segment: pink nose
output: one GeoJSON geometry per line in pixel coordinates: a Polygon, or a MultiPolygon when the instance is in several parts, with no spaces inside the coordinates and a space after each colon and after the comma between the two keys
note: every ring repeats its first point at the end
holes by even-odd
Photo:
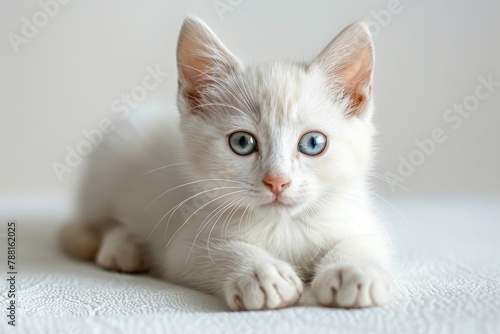
{"type": "Polygon", "coordinates": [[[263,180],[263,182],[269,190],[273,192],[276,196],[278,196],[289,186],[291,182],[289,178],[281,176],[274,176],[267,175],[263,180]]]}

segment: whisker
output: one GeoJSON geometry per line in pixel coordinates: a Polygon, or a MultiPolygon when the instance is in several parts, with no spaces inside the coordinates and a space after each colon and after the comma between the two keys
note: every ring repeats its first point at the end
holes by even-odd
{"type": "Polygon", "coordinates": [[[250,202],[245,208],[239,222],[238,226],[238,230],[241,231],[241,226],[242,220],[245,215],[245,214],[249,207],[252,203],[250,202]]]}
{"type": "Polygon", "coordinates": [[[203,231],[217,215],[217,214],[221,213],[221,215],[225,213],[232,205],[239,200],[238,198],[236,199],[230,199],[224,202],[211,212],[200,225],[200,227],[194,239],[189,253],[187,257],[186,262],[187,263],[193,251],[195,245],[199,236],[200,236],[203,231]],[[228,204],[226,203],[231,202],[228,204]]]}
{"type": "Polygon", "coordinates": [[[255,204],[254,206],[252,202],[251,203],[252,205],[251,206],[249,211],[248,211],[246,220],[245,224],[247,229],[248,229],[250,218],[252,214],[254,209],[255,209],[255,204]]]}
{"type": "Polygon", "coordinates": [[[205,179],[201,180],[198,180],[189,182],[172,188],[166,191],[158,196],[144,208],[147,209],[160,198],[166,194],[174,190],[190,185],[202,182],[222,181],[227,182],[231,182],[241,184],[247,184],[244,182],[236,181],[228,179],[205,179]]]}
{"type": "Polygon", "coordinates": [[[176,166],[185,165],[188,163],[173,163],[175,164],[171,164],[160,167],[149,171],[141,174],[142,175],[146,175],[154,172],[160,170],[167,168],[173,167],[176,166]]]}
{"type": "MultiPolygon", "coordinates": [[[[363,208],[352,198],[344,197],[344,199],[348,200],[352,204],[356,206],[357,208],[366,213],[370,213],[368,211],[363,208]]],[[[390,223],[390,221],[386,215],[378,208],[376,206],[372,207],[381,215],[385,218],[386,221],[390,223]]],[[[347,196],[355,196],[351,194],[350,194],[347,196]]],[[[358,199],[360,198],[358,197],[357,197],[358,199]]]]}
{"type": "MultiPolygon", "coordinates": [[[[170,243],[177,234],[189,221],[194,215],[209,204],[226,196],[234,195],[234,194],[246,191],[248,190],[244,189],[225,194],[220,196],[216,198],[211,200],[200,207],[188,217],[185,221],[177,230],[172,236],[167,243],[165,247],[166,248],[168,247],[170,243]]],[[[171,217],[172,217],[173,212],[169,218],[169,220],[167,223],[167,227],[171,217]]]]}
{"type": "Polygon", "coordinates": [[[221,238],[223,238],[222,234],[223,234],[224,231],[224,238],[227,238],[227,230],[232,219],[236,213],[241,207],[242,206],[244,201],[247,197],[248,196],[246,196],[242,198],[233,209],[226,218],[223,224],[221,231],[221,238]],[[224,230],[224,225],[225,227],[225,233],[224,230]]]}
{"type": "MultiPolygon", "coordinates": [[[[336,206],[332,207],[345,215],[345,216],[354,222],[357,220],[351,214],[340,207],[336,206]]],[[[332,206],[331,206],[332,204],[321,198],[318,198],[318,202],[321,204],[324,204],[325,209],[330,209],[331,211],[332,206]]],[[[334,193],[336,192],[331,192],[334,193]]]]}
{"type": "Polygon", "coordinates": [[[371,193],[384,201],[392,207],[403,219],[408,227],[411,227],[409,223],[406,218],[398,208],[385,198],[382,196],[374,192],[371,192],[371,193]]]}
{"type": "MultiPolygon", "coordinates": [[[[213,191],[224,189],[241,189],[241,187],[220,187],[218,188],[210,189],[203,191],[191,196],[188,198],[182,201],[178,204],[172,208],[165,214],[161,217],[161,219],[157,222],[152,230],[148,236],[147,240],[150,240],[149,239],[154,231],[161,222],[168,214],[172,212],[172,216],[178,208],[188,201],[198,196],[208,192],[213,191]]],[[[166,235],[168,228],[168,222],[171,220],[169,219],[166,226],[165,235],[166,235]]]]}
{"type": "Polygon", "coordinates": [[[374,172],[371,171],[370,170],[369,175],[374,177],[391,184],[395,186],[399,187],[404,190],[409,194],[415,197],[415,196],[409,189],[405,187],[401,184],[400,183],[395,181],[384,175],[374,172]]]}
{"type": "MultiPolygon", "coordinates": [[[[170,224],[170,222],[172,218],[175,213],[186,201],[183,201],[183,202],[176,206],[176,207],[172,212],[169,217],[166,224],[165,235],[165,242],[167,238],[167,231],[170,224]]],[[[196,210],[188,219],[189,219],[196,213],[204,207],[221,197],[218,197],[206,203],[201,207],[196,210]]],[[[211,191],[225,189],[241,189],[241,187],[220,187],[212,189],[208,190],[211,191]]],[[[208,191],[203,191],[203,192],[196,194],[199,195],[208,192],[208,191]]],[[[222,196],[233,194],[234,192],[232,193],[226,194],[222,196]]],[[[237,192],[244,191],[246,190],[238,190],[240,191],[235,191],[237,192]]],[[[186,199],[190,201],[191,198],[186,199]]],[[[184,224],[180,227],[183,228],[184,224]]],[[[178,233],[179,229],[175,232],[178,233]]],[[[168,244],[164,247],[167,248],[168,244]]],[[[196,196],[192,196],[193,198],[196,196]]]]}
{"type": "MultiPolygon", "coordinates": [[[[377,209],[378,214],[382,216],[385,220],[391,227],[393,232],[394,232],[393,238],[397,238],[396,239],[399,243],[399,238],[397,233],[397,229],[395,228],[393,223],[391,221],[380,209],[375,206],[376,211],[377,209]]],[[[357,206],[362,210],[366,212],[366,211],[359,207],[355,201],[351,199],[351,203],[357,206]]],[[[346,198],[346,199],[350,200],[347,198],[346,198]]],[[[403,219],[405,219],[404,216],[403,219]]],[[[412,227],[410,226],[409,226],[410,228],[412,227]]]]}
{"type": "Polygon", "coordinates": [[[200,231],[203,227],[204,226],[210,222],[219,212],[223,210],[228,206],[230,207],[233,203],[239,200],[239,198],[235,199],[230,199],[225,201],[215,209],[205,218],[201,224],[199,229],[198,230],[198,235],[200,231]],[[228,204],[226,203],[231,202],[228,204]]]}
{"type": "MultiPolygon", "coordinates": [[[[342,198],[349,201],[352,205],[354,205],[366,213],[370,213],[367,211],[358,204],[356,200],[359,199],[363,199],[363,198],[354,194],[344,194],[343,193],[342,198]]],[[[395,207],[392,203],[380,195],[372,191],[369,192],[380,198],[390,205],[403,219],[408,227],[411,228],[411,226],[404,215],[403,215],[399,209],[395,207]]],[[[381,219],[384,218],[387,223],[392,226],[392,230],[396,232],[394,225],[388,217],[376,206],[374,206],[374,209],[378,211],[378,215],[383,216],[379,218],[381,219]]]]}
{"type": "Polygon", "coordinates": [[[207,239],[207,253],[209,257],[214,264],[216,264],[211,255],[210,250],[210,242],[212,233],[219,220],[222,216],[227,210],[227,209],[223,211],[214,222],[209,232],[207,239]]]}

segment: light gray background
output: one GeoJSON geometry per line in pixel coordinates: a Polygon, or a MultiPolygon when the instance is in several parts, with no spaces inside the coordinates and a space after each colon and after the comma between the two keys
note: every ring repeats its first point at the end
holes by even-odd
{"type": "Polygon", "coordinates": [[[160,68],[171,75],[140,104],[169,107],[173,104],[176,87],[175,49],[177,35],[183,19],[188,14],[198,15],[206,21],[230,49],[247,63],[257,63],[271,58],[286,57],[310,60],[344,27],[357,19],[367,19],[375,33],[376,61],[375,83],[376,109],[375,121],[379,129],[376,173],[383,174],[389,171],[397,175],[401,157],[407,158],[418,148],[414,141],[430,137],[434,129],[441,128],[447,137],[402,184],[408,191],[398,188],[393,192],[386,182],[377,182],[377,191],[384,195],[472,194],[477,195],[499,195],[500,86],[455,130],[442,119],[446,110],[474,95],[479,76],[500,82],[500,1],[447,1],[402,0],[390,16],[379,17],[393,8],[392,1],[251,1],[247,0],[195,1],[72,1],[58,8],[58,12],[16,53],[8,38],[9,33],[21,34],[23,16],[33,23],[33,15],[42,10],[38,1],[0,1],[0,171],[0,197],[66,195],[72,193],[81,165],[59,182],[51,166],[54,161],[64,162],[67,144],[74,148],[84,137],[81,131],[97,128],[101,119],[113,116],[110,103],[142,82],[147,66],[160,68]],[[222,1],[232,8],[221,16],[214,7],[222,1]]]}

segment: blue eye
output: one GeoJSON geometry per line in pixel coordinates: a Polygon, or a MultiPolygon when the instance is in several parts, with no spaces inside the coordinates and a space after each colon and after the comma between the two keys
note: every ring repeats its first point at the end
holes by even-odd
{"type": "Polygon", "coordinates": [[[299,142],[298,146],[298,150],[305,155],[314,156],[318,155],[323,152],[326,146],[327,140],[326,136],[319,132],[309,132],[302,136],[299,142]]]}
{"type": "Polygon", "coordinates": [[[246,132],[239,131],[231,134],[228,140],[230,148],[238,155],[245,156],[258,151],[258,147],[257,142],[254,136],[246,132]]]}

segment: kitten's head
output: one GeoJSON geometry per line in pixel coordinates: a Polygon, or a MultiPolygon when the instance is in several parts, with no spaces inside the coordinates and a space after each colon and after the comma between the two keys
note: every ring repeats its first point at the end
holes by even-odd
{"type": "Polygon", "coordinates": [[[223,199],[241,198],[241,203],[254,206],[263,210],[293,215],[325,205],[331,196],[341,196],[347,188],[361,186],[370,162],[372,128],[370,118],[372,111],[371,86],[374,60],[372,41],[367,28],[361,23],[352,24],[343,31],[310,63],[276,61],[253,67],[244,67],[203,22],[189,17],[181,28],[177,52],[179,79],[178,105],[181,113],[181,126],[186,144],[186,156],[196,177],[220,179],[218,185],[236,193],[223,199]]]}

